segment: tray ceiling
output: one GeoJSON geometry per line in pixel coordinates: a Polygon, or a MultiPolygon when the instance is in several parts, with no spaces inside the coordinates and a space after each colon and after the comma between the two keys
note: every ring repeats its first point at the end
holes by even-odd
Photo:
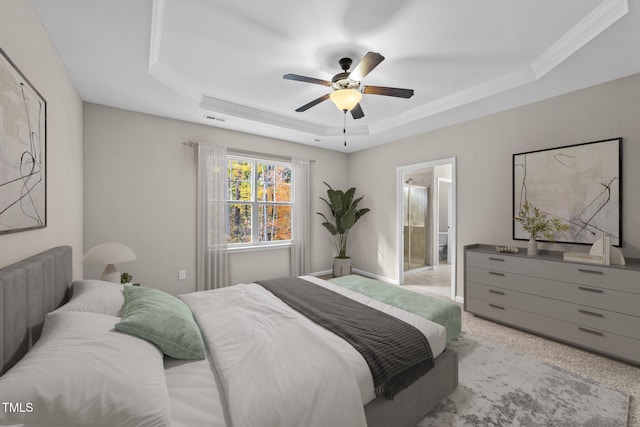
{"type": "Polygon", "coordinates": [[[264,2],[199,0],[30,0],[85,101],[348,152],[358,150],[640,71],[638,43],[627,38],[639,39],[637,14],[630,10],[626,0],[543,0],[532,1],[492,0],[423,1],[341,0],[304,1],[282,0],[264,2]],[[337,61],[346,55],[356,62],[368,51],[379,52],[387,58],[364,79],[363,84],[415,89],[414,97],[406,99],[364,94],[361,104],[366,116],[358,121],[347,115],[347,147],[343,145],[343,114],[328,100],[300,114],[295,109],[332,90],[327,87],[283,79],[283,74],[294,73],[326,80],[341,71],[337,61]]]}

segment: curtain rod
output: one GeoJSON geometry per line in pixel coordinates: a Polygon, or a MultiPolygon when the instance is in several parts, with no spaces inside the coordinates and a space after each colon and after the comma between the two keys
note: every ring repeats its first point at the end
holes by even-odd
{"type": "MultiPolygon", "coordinates": [[[[292,161],[292,157],[288,156],[277,155],[258,152],[251,151],[247,150],[243,150],[231,148],[226,148],[230,153],[235,154],[251,156],[258,157],[269,158],[277,160],[292,161]]],[[[192,147],[201,144],[207,144],[205,143],[196,142],[190,141],[186,141],[181,144],[192,147]]],[[[315,163],[315,160],[308,160],[312,163],[315,163]]]]}

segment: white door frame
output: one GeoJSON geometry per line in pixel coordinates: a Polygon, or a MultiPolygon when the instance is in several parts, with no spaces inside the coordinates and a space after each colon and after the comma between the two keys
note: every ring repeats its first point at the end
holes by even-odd
{"type": "Polygon", "coordinates": [[[450,254],[451,274],[451,299],[456,300],[457,252],[457,240],[456,236],[457,216],[457,181],[456,158],[454,157],[403,166],[396,167],[396,208],[397,230],[396,236],[397,246],[397,265],[398,269],[397,280],[398,284],[404,284],[404,229],[403,224],[404,212],[402,196],[403,184],[403,173],[410,172],[441,165],[450,164],[452,168],[451,175],[452,182],[451,187],[451,211],[450,209],[451,220],[449,234],[448,253],[450,254]]]}
{"type": "MultiPolygon", "coordinates": [[[[436,189],[435,192],[434,200],[437,200],[437,209],[435,209],[435,217],[434,226],[437,231],[435,232],[439,233],[440,218],[440,199],[441,183],[445,183],[452,184],[453,180],[449,178],[437,177],[436,189]]],[[[448,232],[450,232],[450,225],[452,221],[451,213],[452,207],[452,197],[451,186],[447,201],[447,222],[449,226],[448,232]]],[[[439,264],[439,235],[438,233],[438,238],[434,240],[433,244],[434,248],[433,247],[434,254],[437,254],[435,260],[437,261],[436,266],[440,265],[439,264]]],[[[447,251],[447,262],[450,263],[449,251],[447,251]]]]}

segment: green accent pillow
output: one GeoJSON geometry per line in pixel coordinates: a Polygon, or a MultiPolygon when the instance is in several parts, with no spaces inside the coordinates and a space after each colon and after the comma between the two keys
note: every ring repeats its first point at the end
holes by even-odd
{"type": "Polygon", "coordinates": [[[122,310],[122,320],[114,326],[116,330],[142,338],[155,344],[168,356],[178,359],[192,360],[205,358],[205,351],[201,332],[194,319],[190,308],[178,298],[156,289],[141,287],[125,286],[123,291],[125,300],[122,310]]]}

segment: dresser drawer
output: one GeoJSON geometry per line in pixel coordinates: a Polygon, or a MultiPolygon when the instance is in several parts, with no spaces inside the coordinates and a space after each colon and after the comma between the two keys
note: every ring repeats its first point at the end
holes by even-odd
{"type": "Polygon", "coordinates": [[[594,265],[563,262],[557,262],[558,266],[556,271],[557,275],[556,280],[561,280],[569,282],[595,286],[615,290],[632,293],[640,295],[640,272],[633,270],[627,270],[615,267],[610,267],[594,265]]]}
{"type": "Polygon", "coordinates": [[[502,288],[539,295],[547,295],[562,286],[569,286],[564,282],[558,282],[551,279],[530,276],[494,269],[487,269],[469,266],[466,270],[466,274],[465,281],[495,286],[502,288]]]}
{"type": "Polygon", "coordinates": [[[640,294],[629,293],[590,285],[578,284],[493,270],[468,266],[466,272],[466,282],[483,284],[549,298],[626,314],[633,316],[640,316],[640,294]]]}
{"type": "Polygon", "coordinates": [[[640,341],[612,333],[568,322],[518,309],[471,297],[466,296],[465,301],[467,310],[480,316],[489,318],[496,321],[542,335],[570,343],[585,348],[626,360],[636,364],[640,363],[640,341]]]}
{"type": "Polygon", "coordinates": [[[466,251],[466,266],[541,278],[601,287],[609,289],[633,293],[640,295],[640,271],[587,264],[582,264],[551,260],[538,259],[534,257],[528,258],[524,256],[507,255],[503,254],[466,251]]]}
{"type": "Polygon", "coordinates": [[[492,254],[488,253],[468,251],[466,255],[466,266],[479,268],[489,270],[495,272],[511,273],[526,276],[536,277],[544,279],[552,279],[556,278],[556,273],[555,269],[557,262],[541,260],[521,256],[507,255],[499,253],[492,254]]]}
{"type": "Polygon", "coordinates": [[[534,313],[583,326],[613,333],[635,339],[640,340],[640,317],[636,317],[601,309],[523,293],[507,289],[502,289],[497,287],[478,284],[468,284],[466,297],[480,299],[493,304],[493,308],[502,307],[508,307],[534,313]]]}

